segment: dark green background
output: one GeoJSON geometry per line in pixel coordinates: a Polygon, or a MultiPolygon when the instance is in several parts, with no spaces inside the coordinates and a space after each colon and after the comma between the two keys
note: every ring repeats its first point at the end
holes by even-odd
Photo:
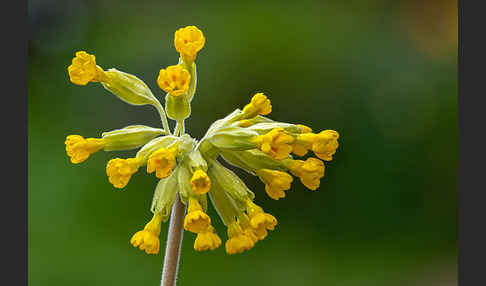
{"type": "MultiPolygon", "coordinates": [[[[194,138],[200,138],[213,121],[246,104],[254,92],[264,92],[272,99],[273,111],[270,117],[276,120],[309,125],[316,131],[332,128],[340,133],[340,146],[333,161],[326,164],[326,174],[318,190],[312,193],[295,180],[285,199],[274,202],[265,195],[264,186],[257,178],[245,176],[247,184],[256,194],[256,202],[279,219],[278,228],[246,254],[229,256],[222,247],[212,252],[197,253],[191,248],[196,235],[186,232],[183,241],[179,285],[455,285],[457,277],[457,10],[455,1],[321,1],[185,2],[141,1],[39,1],[29,0],[30,24],[28,98],[28,272],[30,285],[159,285],[167,223],[161,233],[162,249],[158,256],[148,255],[129,245],[129,238],[151,218],[150,205],[157,178],[142,171],[134,175],[125,190],[121,191],[109,184],[105,171],[106,162],[111,158],[132,156],[136,151],[106,153],[99,152],[80,165],[71,165],[64,149],[64,138],[71,133],[98,138],[102,132],[134,124],[161,126],[157,114],[152,106],[136,107],[125,104],[95,83],[82,87],[70,83],[66,69],[77,49],[96,54],[98,64],[106,69],[113,67],[137,76],[146,82],[156,95],[163,96],[156,83],[159,69],[177,63],[178,55],[173,46],[174,31],[186,25],[197,25],[206,35],[206,45],[198,56],[198,85],[191,118],[187,122],[187,128],[194,138]]],[[[225,229],[212,208],[210,214],[221,237],[226,240],[225,229]]]]}

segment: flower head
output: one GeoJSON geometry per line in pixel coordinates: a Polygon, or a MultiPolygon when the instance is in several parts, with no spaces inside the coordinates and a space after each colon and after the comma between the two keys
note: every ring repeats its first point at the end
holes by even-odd
{"type": "Polygon", "coordinates": [[[285,197],[285,191],[290,189],[293,178],[287,173],[282,171],[265,169],[259,169],[256,173],[260,180],[266,184],[265,189],[267,193],[272,199],[277,200],[285,197]]]}
{"type": "Polygon", "coordinates": [[[243,114],[245,114],[245,117],[249,118],[253,117],[257,115],[266,115],[270,113],[271,113],[272,109],[271,101],[262,93],[256,93],[252,98],[249,104],[246,105],[243,109],[243,114]]]}
{"type": "Polygon", "coordinates": [[[173,147],[169,148],[162,147],[157,150],[150,155],[147,164],[147,173],[151,173],[156,172],[156,177],[162,179],[167,177],[171,174],[173,169],[175,165],[175,158],[177,151],[177,147],[173,147]]]}
{"type": "Polygon", "coordinates": [[[131,177],[138,169],[140,167],[141,161],[139,158],[130,158],[126,159],[116,158],[109,161],[106,168],[106,172],[109,178],[109,182],[116,188],[121,188],[125,187],[128,183],[131,177]]]}
{"type": "Polygon", "coordinates": [[[194,172],[194,173],[190,181],[191,187],[195,194],[200,195],[205,194],[210,190],[211,186],[211,181],[208,176],[203,170],[199,169],[194,172]]]}
{"type": "Polygon", "coordinates": [[[204,46],[205,42],[205,38],[201,30],[200,30],[195,26],[188,26],[178,29],[175,33],[174,44],[176,49],[180,54],[182,59],[187,62],[192,63],[195,59],[197,54],[204,46]]]}
{"type": "Polygon", "coordinates": [[[204,231],[210,226],[211,220],[209,216],[204,212],[202,208],[198,202],[194,197],[190,197],[188,201],[189,205],[187,214],[184,220],[184,229],[190,231],[194,233],[198,233],[204,231]]]}
{"type": "Polygon", "coordinates": [[[321,160],[314,158],[309,158],[305,161],[299,160],[291,160],[288,165],[291,173],[296,176],[300,178],[300,180],[307,188],[311,190],[315,190],[319,187],[320,183],[320,179],[324,176],[325,165],[321,160]]]}
{"type": "Polygon", "coordinates": [[[296,140],[292,136],[287,134],[282,128],[275,128],[266,134],[257,136],[254,140],[258,147],[262,151],[272,158],[277,160],[281,160],[288,157],[288,155],[292,152],[292,148],[291,144],[296,140]]]}
{"type": "Polygon", "coordinates": [[[102,149],[105,145],[104,139],[92,138],[88,138],[86,139],[79,135],[70,135],[66,137],[65,143],[66,147],[66,151],[71,160],[72,163],[77,164],[85,161],[92,154],[102,149]]]}
{"type": "Polygon", "coordinates": [[[317,134],[312,133],[312,129],[304,125],[275,121],[266,117],[272,110],[272,102],[262,93],[255,93],[249,103],[241,109],[236,109],[225,117],[216,121],[211,125],[202,139],[196,140],[187,133],[185,121],[190,115],[197,79],[195,60],[198,52],[205,46],[205,36],[196,26],[187,26],[176,31],[173,44],[180,55],[179,64],[160,70],[157,80],[158,86],[167,93],[163,106],[144,81],[133,75],[113,68],[106,71],[96,65],[95,56],[82,51],[77,52],[68,69],[69,78],[74,84],[85,85],[89,82],[100,82],[103,88],[124,102],[135,106],[152,105],[159,113],[163,129],[140,125],[133,125],[102,133],[100,138],[85,138],[79,135],[68,135],[64,145],[72,163],[81,163],[98,150],[111,151],[139,149],[135,157],[126,159],[116,158],[109,161],[106,166],[106,173],[111,184],[117,188],[124,188],[138,169],[146,165],[147,173],[154,173],[159,180],[155,189],[150,209],[154,216],[144,229],[137,232],[129,239],[132,245],[149,254],[159,254],[161,224],[171,218],[177,219],[178,212],[171,214],[174,204],[179,200],[188,207],[183,224],[184,229],[197,234],[193,246],[196,251],[213,250],[221,246],[222,241],[211,224],[212,220],[206,212],[209,201],[227,229],[228,237],[225,243],[226,253],[231,255],[250,250],[257,242],[266,238],[269,232],[274,230],[278,220],[253,202],[258,191],[250,190],[243,180],[234,172],[217,161],[221,157],[230,164],[260,178],[265,185],[265,191],[273,200],[284,198],[293,181],[291,174],[298,178],[309,189],[316,191],[324,174],[324,162],[312,157],[305,160],[294,160],[290,153],[303,157],[310,149],[319,159],[330,161],[337,150],[339,134],[332,130],[325,130],[317,134]],[[167,119],[176,120],[175,128],[171,130],[167,119]]]}
{"type": "Polygon", "coordinates": [[[76,55],[72,60],[72,64],[68,67],[68,71],[71,82],[78,85],[85,85],[89,82],[94,82],[101,81],[104,77],[104,72],[101,68],[96,65],[96,60],[94,55],[89,54],[84,51],[79,51],[74,55],[76,55]]]}
{"type": "Polygon", "coordinates": [[[194,249],[197,251],[202,251],[213,250],[217,248],[221,245],[222,242],[218,235],[214,232],[214,228],[210,225],[207,229],[198,233],[196,239],[194,243],[194,249]]]}
{"type": "Polygon", "coordinates": [[[146,225],[143,230],[139,231],[132,236],[130,243],[135,247],[139,247],[141,251],[145,251],[148,254],[158,254],[160,247],[160,242],[159,237],[161,229],[161,218],[158,214],[154,214],[152,220],[148,223],[146,225]]]}
{"type": "Polygon", "coordinates": [[[188,71],[184,69],[181,65],[175,65],[167,67],[166,69],[161,69],[158,76],[157,81],[158,84],[161,89],[173,96],[179,96],[187,93],[189,87],[190,79],[190,75],[188,71]]]}

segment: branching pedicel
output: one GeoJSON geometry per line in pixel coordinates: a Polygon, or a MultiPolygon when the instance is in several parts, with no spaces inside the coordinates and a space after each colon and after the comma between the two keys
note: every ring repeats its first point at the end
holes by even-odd
{"type": "Polygon", "coordinates": [[[338,146],[338,133],[330,129],[315,134],[308,126],[277,122],[263,116],[269,114],[272,109],[270,101],[263,93],[257,93],[242,110],[237,109],[226,117],[213,123],[203,138],[198,141],[185,132],[184,121],[191,113],[190,105],[195,93],[196,81],[196,66],[194,62],[197,54],[205,45],[205,36],[195,25],[177,30],[175,34],[175,48],[180,54],[179,64],[160,70],[157,82],[160,88],[166,92],[165,109],[143,81],[132,75],[113,69],[105,71],[96,64],[95,56],[82,51],[77,52],[68,69],[71,82],[78,85],[85,85],[89,82],[100,82],[103,87],[127,103],[134,105],[153,105],[160,113],[163,129],[134,125],[101,134],[101,138],[84,138],[79,135],[68,135],[65,142],[67,154],[75,164],[83,162],[92,154],[102,149],[106,151],[132,149],[141,147],[135,157],[126,159],[116,158],[109,161],[106,168],[109,181],[115,188],[124,188],[134,173],[143,166],[160,180],[155,189],[151,210],[154,214],[152,220],[145,225],[144,229],[134,234],[129,242],[149,254],[158,254],[160,247],[159,236],[162,222],[166,222],[177,195],[188,208],[184,221],[184,229],[197,234],[194,244],[195,251],[213,250],[221,245],[221,241],[211,224],[211,219],[206,213],[208,205],[207,200],[208,195],[227,229],[228,239],[224,245],[228,254],[235,254],[251,249],[257,241],[265,239],[269,230],[274,230],[278,220],[253,202],[254,194],[237,175],[216,160],[220,156],[229,163],[259,177],[264,184],[266,193],[275,200],[285,197],[285,191],[289,190],[293,179],[289,172],[296,177],[310,190],[317,190],[324,173],[325,164],[320,160],[312,157],[304,161],[294,159],[292,155],[303,156],[310,150],[319,158],[325,161],[331,160],[338,146]],[[175,131],[171,133],[166,116],[176,121],[175,131]]]}

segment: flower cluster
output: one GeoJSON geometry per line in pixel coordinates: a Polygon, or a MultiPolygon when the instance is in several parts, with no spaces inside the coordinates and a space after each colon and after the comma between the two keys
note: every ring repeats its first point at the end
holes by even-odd
{"type": "Polygon", "coordinates": [[[90,82],[100,82],[103,87],[125,102],[134,105],[152,105],[160,113],[163,129],[134,125],[104,133],[99,138],[85,138],[79,135],[68,135],[65,142],[66,151],[72,163],[77,164],[86,160],[94,153],[100,150],[108,151],[140,148],[134,158],[114,158],[107,163],[106,172],[109,182],[116,188],[124,188],[139,169],[146,168],[146,172],[155,175],[159,180],[154,193],[151,209],[154,217],[130,239],[130,243],[149,254],[158,254],[160,247],[159,235],[162,223],[167,221],[173,204],[178,197],[188,208],[184,220],[184,229],[197,234],[194,244],[195,251],[215,250],[223,243],[212,225],[212,220],[207,214],[208,196],[227,229],[226,252],[230,254],[240,253],[250,249],[259,241],[264,239],[277,226],[277,219],[254,203],[254,194],[236,174],[221,164],[221,159],[256,176],[264,183],[266,192],[270,198],[277,200],[285,197],[285,192],[289,190],[293,181],[292,175],[300,179],[301,183],[310,190],[317,190],[324,173],[325,166],[323,161],[330,161],[338,146],[339,134],[333,130],[325,130],[315,134],[308,126],[274,121],[266,117],[272,110],[271,101],[262,93],[255,93],[247,105],[214,122],[200,141],[185,133],[184,121],[191,113],[190,105],[195,93],[196,79],[196,55],[205,45],[205,36],[196,26],[187,26],[176,31],[174,41],[176,50],[180,53],[179,63],[161,70],[156,82],[166,94],[164,107],[143,81],[132,75],[114,69],[104,70],[96,64],[96,57],[83,51],[77,52],[68,70],[71,82],[78,85],[85,85],[90,82]],[[310,150],[315,156],[300,161],[293,156],[305,156],[310,150]],[[173,131],[169,128],[167,117],[177,122],[173,131]]]}

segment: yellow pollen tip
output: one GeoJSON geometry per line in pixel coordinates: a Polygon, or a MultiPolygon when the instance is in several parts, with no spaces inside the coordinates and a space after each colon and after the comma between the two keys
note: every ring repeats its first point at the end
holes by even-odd
{"type": "Polygon", "coordinates": [[[169,149],[165,148],[161,148],[151,154],[147,162],[147,173],[151,173],[156,172],[156,178],[162,179],[168,177],[172,172],[175,165],[177,148],[175,147],[169,149]]]}
{"type": "Polygon", "coordinates": [[[179,29],[175,32],[174,39],[174,43],[176,50],[180,53],[181,57],[184,61],[188,63],[192,63],[195,59],[197,54],[204,46],[205,42],[205,38],[201,30],[194,26],[188,26],[179,29]]]}
{"type": "Polygon", "coordinates": [[[139,168],[141,163],[141,159],[137,158],[130,158],[126,159],[116,158],[109,161],[106,168],[106,173],[109,178],[109,182],[114,185],[113,186],[117,188],[121,188],[125,187],[128,183],[131,177],[139,168]]]}
{"type": "Polygon", "coordinates": [[[194,172],[194,173],[190,181],[191,187],[195,194],[200,195],[207,193],[210,190],[211,186],[211,181],[208,176],[203,170],[199,169],[194,172]]]}
{"type": "Polygon", "coordinates": [[[161,69],[158,76],[157,81],[158,84],[161,89],[173,96],[179,96],[187,93],[189,87],[190,79],[190,75],[188,71],[184,69],[181,65],[175,65],[167,67],[166,69],[161,69]]]}
{"type": "Polygon", "coordinates": [[[86,139],[79,135],[70,135],[66,137],[65,143],[65,147],[67,155],[69,156],[72,163],[77,164],[83,162],[88,159],[90,155],[102,149],[105,145],[104,139],[90,138],[86,139]]]}

